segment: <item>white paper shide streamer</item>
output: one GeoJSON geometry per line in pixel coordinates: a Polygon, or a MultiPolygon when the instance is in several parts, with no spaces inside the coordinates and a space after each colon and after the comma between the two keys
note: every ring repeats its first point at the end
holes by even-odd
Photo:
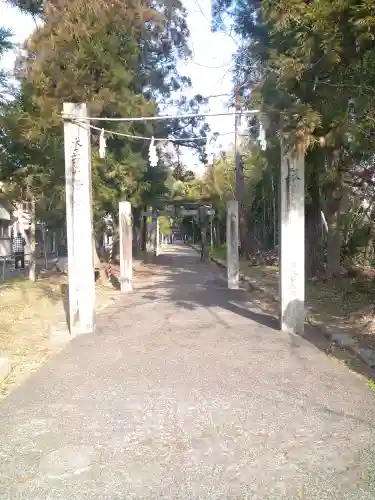
{"type": "Polygon", "coordinates": [[[102,159],[106,158],[105,157],[106,143],[106,139],[104,135],[104,129],[101,129],[101,131],[99,141],[99,157],[102,159]]]}
{"type": "Polygon", "coordinates": [[[157,150],[156,150],[154,137],[152,137],[151,140],[149,148],[149,158],[150,166],[152,167],[156,167],[158,163],[158,159],[157,150]]]}
{"type": "Polygon", "coordinates": [[[266,133],[264,128],[263,128],[262,124],[260,124],[259,139],[261,149],[264,151],[267,149],[266,133]]]}

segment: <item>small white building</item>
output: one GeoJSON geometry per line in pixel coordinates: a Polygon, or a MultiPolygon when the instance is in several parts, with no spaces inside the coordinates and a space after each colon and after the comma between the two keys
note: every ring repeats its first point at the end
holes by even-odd
{"type": "MultiPolygon", "coordinates": [[[[31,252],[30,245],[30,207],[28,202],[10,202],[5,194],[0,193],[0,257],[12,257],[12,237],[19,230],[26,240],[25,252],[27,260],[31,252]]],[[[41,258],[44,254],[44,250],[48,254],[58,254],[59,246],[64,247],[65,235],[63,228],[59,228],[49,229],[46,224],[40,221],[36,221],[35,235],[36,241],[36,258],[41,258]]]]}
{"type": "Polygon", "coordinates": [[[10,256],[12,252],[11,232],[12,226],[12,218],[14,207],[4,195],[0,194],[0,257],[10,256]]]}

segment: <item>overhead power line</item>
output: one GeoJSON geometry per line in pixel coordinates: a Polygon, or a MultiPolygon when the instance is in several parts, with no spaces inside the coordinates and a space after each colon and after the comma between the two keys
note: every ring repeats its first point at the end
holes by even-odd
{"type": "Polygon", "coordinates": [[[189,118],[210,117],[224,116],[245,115],[249,115],[256,114],[260,113],[260,110],[246,110],[240,111],[235,111],[218,112],[210,113],[194,113],[175,115],[141,116],[143,117],[123,117],[119,118],[115,117],[90,117],[78,118],[72,115],[66,115],[62,114],[63,119],[71,119],[77,122],[78,121],[82,122],[89,121],[106,121],[121,122],[144,121],[157,121],[172,120],[189,118]]]}
{"type": "Polygon", "coordinates": [[[186,64],[195,64],[196,66],[208,69],[219,69],[226,68],[230,67],[230,63],[227,63],[216,66],[211,66],[199,63],[194,59],[191,60],[186,62],[186,64]]]}

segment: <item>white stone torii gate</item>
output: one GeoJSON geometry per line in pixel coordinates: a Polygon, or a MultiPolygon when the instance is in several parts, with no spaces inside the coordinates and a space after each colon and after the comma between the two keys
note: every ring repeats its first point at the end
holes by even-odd
{"type": "Polygon", "coordinates": [[[281,196],[280,217],[281,235],[279,248],[280,262],[280,312],[281,330],[293,333],[302,334],[304,330],[305,314],[305,199],[304,184],[305,172],[304,155],[300,153],[287,153],[283,150],[281,161],[281,196]]]}
{"type": "MultiPolygon", "coordinates": [[[[70,331],[72,335],[94,332],[95,327],[95,313],[94,241],[93,233],[90,130],[87,120],[87,104],[64,103],[64,135],[68,253],[69,305],[70,331]]],[[[289,332],[302,333],[304,328],[305,271],[304,266],[305,225],[304,220],[304,155],[296,153],[282,152],[281,167],[281,208],[280,269],[281,329],[289,332]]],[[[239,282],[238,229],[238,203],[232,202],[228,205],[227,234],[228,284],[230,288],[238,288],[239,282]]],[[[125,241],[132,232],[128,230],[130,205],[123,205],[119,211],[125,215],[120,219],[121,257],[121,269],[122,291],[131,290],[131,254],[125,241]]]]}
{"type": "MultiPolygon", "coordinates": [[[[85,120],[87,113],[86,104],[64,103],[63,111],[64,117],[64,140],[65,162],[67,234],[68,250],[69,315],[69,328],[72,336],[88,333],[92,333],[95,329],[95,285],[94,262],[94,249],[92,201],[91,155],[89,124],[85,120]]],[[[120,276],[121,292],[127,292],[132,290],[132,242],[131,209],[130,203],[125,201],[119,203],[120,259],[120,276]]]]}
{"type": "Polygon", "coordinates": [[[227,227],[226,235],[227,251],[227,266],[228,288],[231,289],[238,289],[239,287],[240,276],[239,259],[239,234],[238,201],[234,200],[227,203],[227,219],[226,223],[227,227]]]}
{"type": "Polygon", "coordinates": [[[95,328],[95,286],[94,263],[94,247],[92,203],[91,158],[90,133],[89,124],[83,120],[87,117],[86,104],[64,103],[63,112],[65,117],[77,118],[78,122],[68,118],[64,118],[64,139],[66,194],[66,206],[68,261],[69,311],[70,332],[72,336],[93,332],[95,328]]]}
{"type": "MultiPolygon", "coordinates": [[[[304,155],[298,152],[290,153],[282,152],[281,169],[280,242],[279,246],[280,264],[280,326],[281,330],[293,333],[302,334],[304,330],[305,312],[305,212],[304,189],[304,155]]],[[[227,259],[228,289],[239,289],[239,241],[238,218],[238,201],[229,201],[227,207],[227,259]]]]}
{"type": "Polygon", "coordinates": [[[120,244],[120,282],[121,292],[127,292],[132,291],[132,280],[133,276],[132,263],[132,240],[133,236],[132,229],[132,222],[131,203],[127,201],[123,201],[119,203],[119,222],[120,244]]]}

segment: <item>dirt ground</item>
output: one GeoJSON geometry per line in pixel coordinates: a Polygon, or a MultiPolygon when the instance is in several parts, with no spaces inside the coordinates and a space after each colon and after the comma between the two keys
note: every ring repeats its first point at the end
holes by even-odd
{"type": "MultiPolygon", "coordinates": [[[[11,362],[12,372],[0,385],[0,398],[4,397],[34,371],[38,369],[51,355],[59,351],[69,338],[67,323],[68,292],[66,276],[55,272],[49,272],[41,275],[35,283],[30,282],[27,278],[12,279],[0,284],[0,356],[8,358],[11,362]]],[[[103,284],[96,287],[96,310],[99,311],[114,301],[118,292],[115,287],[104,286],[103,284]]]]}
{"type": "MultiPolygon", "coordinates": [[[[333,329],[344,329],[363,344],[367,348],[375,349],[375,317],[374,313],[375,285],[374,274],[372,270],[358,269],[356,273],[345,276],[330,282],[323,280],[310,281],[306,283],[306,297],[308,312],[308,321],[313,324],[329,326],[333,329]]],[[[277,267],[263,266],[252,266],[242,261],[241,270],[245,275],[254,279],[264,288],[274,295],[278,295],[279,277],[279,271],[277,267]]]]}
{"type": "MultiPolygon", "coordinates": [[[[375,352],[375,270],[367,268],[358,268],[331,282],[324,280],[311,280],[306,283],[306,292],[307,325],[305,329],[304,337],[328,355],[341,363],[345,363],[349,368],[371,380],[374,380],[374,372],[352,351],[333,342],[322,333],[328,330],[331,334],[335,333],[348,335],[358,342],[358,347],[365,350],[375,352]]],[[[279,268],[274,266],[257,265],[241,260],[240,265],[240,270],[243,275],[247,276],[254,285],[248,284],[251,288],[251,297],[261,308],[276,316],[279,316],[279,268]]],[[[226,264],[225,248],[219,247],[214,249],[213,257],[226,264]]]]}
{"type": "MultiPolygon", "coordinates": [[[[366,347],[375,349],[375,269],[367,268],[358,268],[350,270],[346,275],[332,281],[328,281],[323,279],[306,281],[307,320],[313,324],[324,325],[335,328],[348,330],[354,337],[363,342],[366,347]]],[[[263,265],[253,265],[246,261],[240,261],[241,272],[259,285],[273,296],[279,296],[279,267],[263,265]]],[[[214,257],[225,261],[225,247],[214,248],[214,257]]]]}
{"type": "MultiPolygon", "coordinates": [[[[67,305],[67,287],[66,276],[56,273],[50,272],[40,276],[36,283],[32,283],[25,278],[12,279],[0,284],[0,355],[8,358],[12,365],[12,371],[9,377],[0,384],[0,398],[4,397],[34,371],[38,369],[52,354],[59,351],[68,339],[66,315],[67,305]],[[59,331],[64,335],[52,335],[59,331]]],[[[307,284],[306,292],[308,312],[308,322],[314,325],[324,325],[334,329],[343,329],[359,341],[364,348],[375,349],[375,318],[373,306],[375,297],[373,273],[369,270],[363,270],[354,276],[341,278],[332,283],[321,281],[312,281],[307,284]]],[[[278,314],[278,306],[270,297],[278,294],[279,274],[278,268],[267,266],[254,266],[241,261],[241,271],[262,287],[266,293],[257,292],[254,298],[259,304],[274,314],[278,314]]],[[[113,302],[118,294],[118,282],[115,277],[119,274],[118,265],[113,264],[112,288],[106,284],[106,279],[96,287],[96,307],[98,312],[113,302]]],[[[364,371],[363,366],[357,366],[358,362],[344,350],[335,347],[321,335],[308,332],[307,335],[314,335],[313,341],[320,348],[337,358],[355,366],[356,371],[364,371]]],[[[137,273],[143,272],[139,269],[137,273]]]]}

